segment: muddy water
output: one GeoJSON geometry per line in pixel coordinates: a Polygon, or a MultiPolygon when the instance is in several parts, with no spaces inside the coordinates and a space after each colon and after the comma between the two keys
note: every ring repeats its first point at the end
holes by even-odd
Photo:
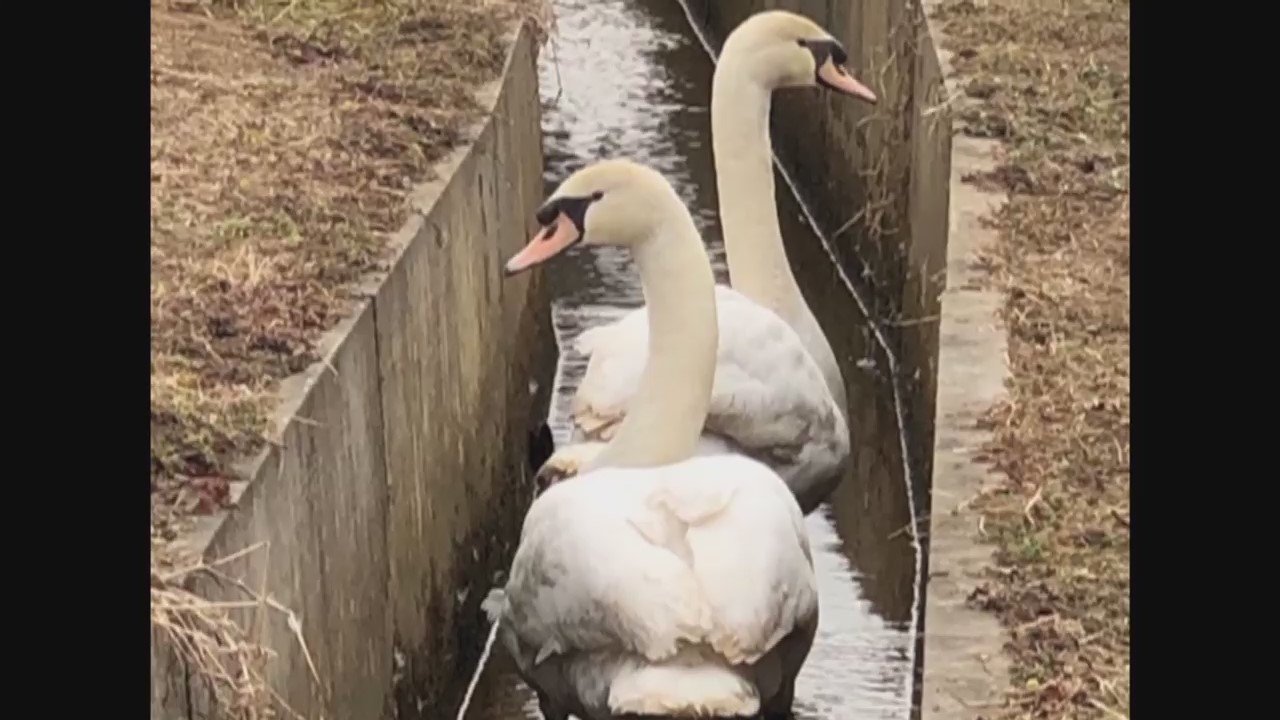
{"type": "MultiPolygon", "coordinates": [[[[710,142],[709,105],[713,64],[693,34],[680,4],[671,0],[557,0],[558,36],[543,52],[540,66],[548,191],[571,171],[594,159],[625,155],[663,170],[689,206],[707,243],[719,283],[728,281],[719,227],[710,142]]],[[[884,502],[876,498],[905,492],[899,484],[867,489],[865,479],[848,478],[831,502],[807,519],[820,583],[821,617],[819,635],[799,680],[795,711],[799,720],[904,719],[910,716],[913,577],[914,560],[910,546],[890,531],[907,523],[900,496],[884,502]]],[[[554,294],[553,317],[561,356],[550,422],[558,444],[568,440],[567,407],[586,363],[572,346],[580,331],[612,320],[643,302],[638,280],[626,251],[613,248],[578,249],[569,258],[548,266],[554,294]]],[[[853,402],[874,402],[858,382],[872,382],[871,396],[883,395],[874,386],[874,355],[865,350],[868,335],[857,323],[861,315],[800,216],[799,206],[783,189],[778,204],[793,264],[838,354],[846,358],[853,402]]],[[[465,717],[480,720],[540,717],[532,693],[515,677],[503,652],[496,648],[485,667],[465,717]]]]}

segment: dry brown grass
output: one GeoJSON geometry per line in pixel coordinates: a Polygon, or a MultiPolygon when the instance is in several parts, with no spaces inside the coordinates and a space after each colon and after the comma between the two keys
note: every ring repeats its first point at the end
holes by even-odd
{"type": "Polygon", "coordinates": [[[413,184],[429,178],[431,163],[459,142],[479,111],[471,90],[496,75],[505,57],[504,37],[515,14],[537,3],[447,0],[249,0],[205,3],[152,0],[152,485],[158,505],[189,511],[210,510],[224,498],[228,464],[262,445],[276,382],[316,361],[315,341],[350,308],[360,278],[381,268],[386,234],[402,224],[406,196],[413,184]]]}
{"type": "Polygon", "coordinates": [[[178,534],[184,516],[214,510],[226,501],[231,465],[264,445],[279,380],[317,361],[316,341],[352,308],[359,282],[384,268],[387,235],[403,223],[409,189],[430,177],[432,163],[461,142],[481,111],[472,90],[497,75],[505,59],[507,35],[521,13],[545,20],[544,0],[152,0],[152,222],[151,227],[153,624],[167,632],[185,658],[215,687],[228,717],[274,717],[259,667],[271,653],[248,640],[222,612],[186,591],[186,579],[205,566],[177,569],[168,542],[178,534]]]}
{"type": "Polygon", "coordinates": [[[152,564],[151,587],[152,625],[192,672],[191,679],[201,683],[223,716],[240,720],[271,720],[283,716],[303,720],[266,681],[266,665],[276,654],[255,637],[254,627],[261,628],[267,613],[283,613],[294,633],[318,687],[322,685],[302,634],[300,619],[260,589],[255,590],[243,581],[223,572],[222,566],[240,557],[266,548],[264,542],[212,563],[186,558],[179,559],[166,547],[155,548],[159,561],[152,564]],[[189,582],[201,574],[239,592],[241,599],[212,602],[189,590],[189,582]],[[254,619],[251,628],[241,627],[228,613],[232,610],[249,610],[254,619]]]}
{"type": "Polygon", "coordinates": [[[1008,483],[979,502],[984,535],[997,545],[998,566],[970,602],[998,613],[1011,631],[1014,687],[1000,718],[1121,718],[1129,716],[1129,468],[1128,3],[1114,0],[945,0],[937,15],[943,23],[966,94],[956,107],[966,133],[1004,140],[1005,149],[997,172],[971,181],[994,184],[1009,193],[1009,201],[992,220],[1001,232],[998,244],[985,258],[992,283],[1006,294],[1003,318],[1009,332],[1010,398],[987,417],[994,436],[986,457],[1008,477],[1008,483]]]}

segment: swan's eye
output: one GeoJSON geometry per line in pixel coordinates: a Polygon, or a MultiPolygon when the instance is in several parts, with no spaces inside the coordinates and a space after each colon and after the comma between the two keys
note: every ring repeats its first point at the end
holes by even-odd
{"type": "Polygon", "coordinates": [[[837,41],[832,40],[831,43],[831,50],[832,58],[835,64],[840,65],[846,64],[849,60],[847,52],[843,46],[837,41]]]}
{"type": "Polygon", "coordinates": [[[591,194],[592,201],[598,201],[603,197],[604,193],[601,191],[596,191],[591,194]]]}
{"type": "Polygon", "coordinates": [[[842,44],[833,38],[828,39],[798,40],[799,45],[809,50],[813,55],[816,62],[819,66],[824,65],[829,58],[837,65],[842,65],[848,62],[848,55],[842,44]]]}

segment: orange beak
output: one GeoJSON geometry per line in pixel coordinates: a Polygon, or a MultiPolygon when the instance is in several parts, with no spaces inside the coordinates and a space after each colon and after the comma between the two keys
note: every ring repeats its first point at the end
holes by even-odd
{"type": "Polygon", "coordinates": [[[857,80],[842,66],[836,63],[829,57],[818,70],[818,77],[826,84],[837,91],[851,96],[860,98],[872,104],[877,103],[877,97],[871,89],[857,80]]]}
{"type": "Polygon", "coordinates": [[[543,263],[566,249],[579,239],[580,235],[573,222],[562,212],[556,218],[554,223],[541,229],[522,250],[508,260],[504,269],[505,275],[509,276],[517,274],[531,267],[543,263]]]}

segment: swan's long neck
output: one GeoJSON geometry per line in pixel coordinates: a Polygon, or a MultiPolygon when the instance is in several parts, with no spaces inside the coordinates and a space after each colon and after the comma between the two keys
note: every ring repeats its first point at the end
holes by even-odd
{"type": "Polygon", "coordinates": [[[771,91],[752,78],[732,46],[727,46],[714,72],[711,109],[712,137],[720,215],[731,285],[746,297],[776,313],[795,330],[821,370],[840,411],[847,414],[846,392],[838,361],[822,329],[804,299],[787,258],[777,212],[769,122],[771,91]]]}
{"type": "Polygon", "coordinates": [[[647,306],[649,326],[648,358],[634,398],[614,438],[589,465],[593,467],[648,467],[678,462],[692,456],[707,417],[714,379],[718,341],[718,329],[714,292],[714,278],[705,248],[689,214],[673,193],[671,198],[680,208],[673,208],[657,233],[632,248],[647,306]]]}
{"type": "Polygon", "coordinates": [[[732,286],[752,300],[772,310],[794,325],[806,306],[787,259],[777,214],[769,123],[771,91],[749,76],[731,51],[726,51],[717,65],[713,81],[711,108],[712,138],[720,217],[732,286]]]}

